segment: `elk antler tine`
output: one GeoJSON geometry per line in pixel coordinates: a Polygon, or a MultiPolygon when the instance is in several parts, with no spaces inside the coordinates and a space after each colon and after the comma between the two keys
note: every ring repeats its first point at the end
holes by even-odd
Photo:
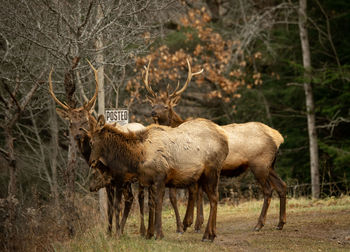
{"type": "Polygon", "coordinates": [[[197,72],[192,74],[192,76],[198,75],[202,73],[203,73],[204,69],[202,68],[201,70],[197,72]]]}
{"type": "Polygon", "coordinates": [[[66,105],[59,101],[57,97],[55,95],[53,91],[52,85],[52,81],[51,76],[53,71],[53,67],[52,67],[50,72],[49,75],[49,91],[52,97],[56,102],[57,103],[63,108],[66,110],[70,109],[68,108],[70,107],[66,105]]]}
{"type": "Polygon", "coordinates": [[[187,60],[188,70],[188,76],[186,82],[183,87],[179,90],[173,93],[175,94],[172,95],[176,96],[180,95],[187,87],[190,82],[192,77],[195,75],[197,75],[203,72],[203,69],[200,71],[193,74],[192,73],[191,66],[187,57],[186,62],[187,60]]]}
{"type": "Polygon", "coordinates": [[[88,59],[87,61],[88,63],[94,72],[95,78],[95,82],[96,86],[94,95],[89,101],[86,106],[86,107],[89,111],[93,106],[96,100],[98,92],[98,69],[97,71],[88,59]]]}
{"type": "Polygon", "coordinates": [[[154,97],[156,97],[155,93],[154,92],[151,87],[150,87],[148,82],[149,68],[151,62],[151,58],[148,63],[147,67],[145,66],[144,65],[145,71],[145,76],[144,81],[143,79],[146,88],[149,93],[154,97]]]}
{"type": "Polygon", "coordinates": [[[79,130],[82,131],[83,131],[87,134],[90,132],[84,128],[80,127],[79,130]]]}

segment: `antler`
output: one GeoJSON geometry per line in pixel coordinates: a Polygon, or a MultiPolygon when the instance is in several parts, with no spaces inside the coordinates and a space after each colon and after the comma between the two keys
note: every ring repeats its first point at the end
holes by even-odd
{"type": "Polygon", "coordinates": [[[69,106],[66,105],[59,101],[57,97],[54,95],[52,86],[52,82],[51,77],[53,70],[53,68],[52,68],[49,75],[49,91],[52,97],[56,102],[57,103],[61,106],[66,110],[69,110],[69,106]]]}
{"type": "Polygon", "coordinates": [[[204,70],[204,69],[201,70],[197,72],[193,73],[192,74],[191,66],[189,62],[188,58],[186,59],[188,66],[188,76],[186,82],[183,87],[179,90],[177,90],[179,87],[179,81],[176,88],[173,93],[168,96],[172,98],[178,96],[187,88],[187,87],[191,80],[191,79],[193,76],[201,74],[204,70]]]}
{"type": "Polygon", "coordinates": [[[98,72],[90,62],[91,61],[87,60],[88,63],[94,72],[95,78],[96,87],[94,95],[89,101],[86,106],[87,109],[90,110],[95,102],[97,97],[98,91],[98,72]]]}
{"type": "Polygon", "coordinates": [[[156,95],[152,89],[149,85],[148,80],[149,68],[151,61],[151,59],[150,59],[148,64],[146,68],[146,66],[144,66],[145,70],[145,74],[144,83],[147,90],[155,99],[156,97],[156,95]]]}

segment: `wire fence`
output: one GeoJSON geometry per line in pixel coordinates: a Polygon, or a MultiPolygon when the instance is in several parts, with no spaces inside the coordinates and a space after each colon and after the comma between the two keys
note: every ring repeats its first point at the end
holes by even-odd
{"type": "MultiPolygon", "coordinates": [[[[220,182],[219,190],[221,201],[229,201],[237,205],[241,201],[255,199],[259,199],[263,198],[263,194],[260,185],[255,182],[251,182],[249,183],[236,180],[229,179],[220,182]]],[[[350,181],[343,179],[345,180],[333,182],[324,182],[320,184],[320,194],[321,198],[334,196],[337,197],[343,195],[350,195],[350,181]]],[[[309,183],[298,183],[298,181],[294,181],[287,184],[287,197],[292,198],[307,197],[311,197],[312,193],[312,185],[309,183]]]]}

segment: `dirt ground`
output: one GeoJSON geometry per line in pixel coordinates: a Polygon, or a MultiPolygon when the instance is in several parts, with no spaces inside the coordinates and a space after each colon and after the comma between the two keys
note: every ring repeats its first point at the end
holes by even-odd
{"type": "Polygon", "coordinates": [[[222,218],[218,221],[218,236],[216,242],[223,250],[236,251],[260,251],[279,250],[286,251],[290,250],[295,251],[304,249],[322,251],[346,250],[350,251],[350,210],[332,211],[328,211],[324,212],[314,211],[298,213],[288,213],[288,222],[282,231],[274,230],[274,224],[277,223],[277,216],[269,216],[274,218],[269,218],[264,228],[259,232],[252,231],[252,227],[256,224],[256,218],[249,218],[243,219],[232,216],[228,217],[227,221],[222,218]]]}
{"type": "MultiPolygon", "coordinates": [[[[217,236],[214,242],[203,246],[203,242],[200,241],[204,230],[199,233],[195,233],[192,226],[183,235],[174,234],[174,225],[171,219],[167,228],[165,242],[176,243],[190,243],[203,249],[202,251],[309,251],[350,251],[350,199],[348,196],[345,200],[337,199],[322,200],[318,201],[306,200],[290,200],[287,205],[287,222],[283,230],[276,230],[275,227],[278,223],[279,203],[278,199],[273,200],[267,215],[266,223],[262,230],[258,232],[252,230],[256,224],[262,205],[262,200],[254,202],[248,202],[238,206],[230,206],[226,204],[218,206],[217,229],[217,236]]],[[[204,211],[208,213],[209,208],[204,211]]],[[[196,251],[196,247],[191,251],[196,251]]]]}
{"type": "MultiPolygon", "coordinates": [[[[163,214],[163,229],[165,237],[161,240],[147,240],[139,236],[139,220],[137,211],[134,211],[128,220],[125,234],[118,239],[106,235],[105,228],[98,227],[85,231],[81,236],[67,242],[55,245],[55,251],[150,251],[178,251],[183,252],[188,251],[192,252],[201,251],[291,251],[350,251],[350,196],[345,196],[341,198],[332,198],[320,200],[302,199],[288,199],[287,204],[287,222],[283,230],[276,230],[275,227],[278,223],[279,199],[273,199],[267,215],[266,223],[262,230],[258,232],[253,231],[262,207],[263,200],[248,201],[235,206],[226,202],[218,205],[217,228],[217,236],[214,242],[202,242],[201,240],[206,222],[200,233],[196,233],[192,226],[183,234],[176,233],[174,210],[169,206],[165,207],[163,214]]],[[[206,221],[209,213],[209,206],[207,203],[204,210],[206,221]]],[[[184,217],[185,205],[180,205],[180,215],[184,217]]]]}
{"type": "Polygon", "coordinates": [[[259,214],[259,211],[247,211],[246,214],[231,212],[225,208],[218,216],[217,225],[217,237],[214,242],[219,249],[225,251],[350,251],[350,208],[346,205],[335,207],[330,206],[324,207],[324,205],[318,207],[317,204],[309,206],[308,205],[298,206],[293,210],[293,204],[289,204],[289,208],[287,212],[287,223],[282,231],[274,229],[278,222],[278,218],[277,209],[271,210],[272,213],[268,214],[266,223],[262,230],[258,232],[252,231],[255,225],[259,214]]]}

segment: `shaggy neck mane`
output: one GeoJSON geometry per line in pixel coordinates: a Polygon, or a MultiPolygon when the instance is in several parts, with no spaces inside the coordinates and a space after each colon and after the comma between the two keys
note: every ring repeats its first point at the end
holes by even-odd
{"type": "Polygon", "coordinates": [[[170,124],[169,126],[173,127],[173,128],[178,126],[184,122],[180,116],[171,108],[170,112],[169,113],[169,120],[170,124]]]}
{"type": "Polygon", "coordinates": [[[125,133],[111,125],[106,124],[102,129],[102,133],[103,141],[108,149],[108,152],[112,154],[113,158],[117,159],[119,163],[123,163],[125,165],[134,172],[136,172],[139,164],[143,159],[143,153],[142,149],[144,140],[148,137],[148,129],[136,132],[131,132],[125,133]]]}

